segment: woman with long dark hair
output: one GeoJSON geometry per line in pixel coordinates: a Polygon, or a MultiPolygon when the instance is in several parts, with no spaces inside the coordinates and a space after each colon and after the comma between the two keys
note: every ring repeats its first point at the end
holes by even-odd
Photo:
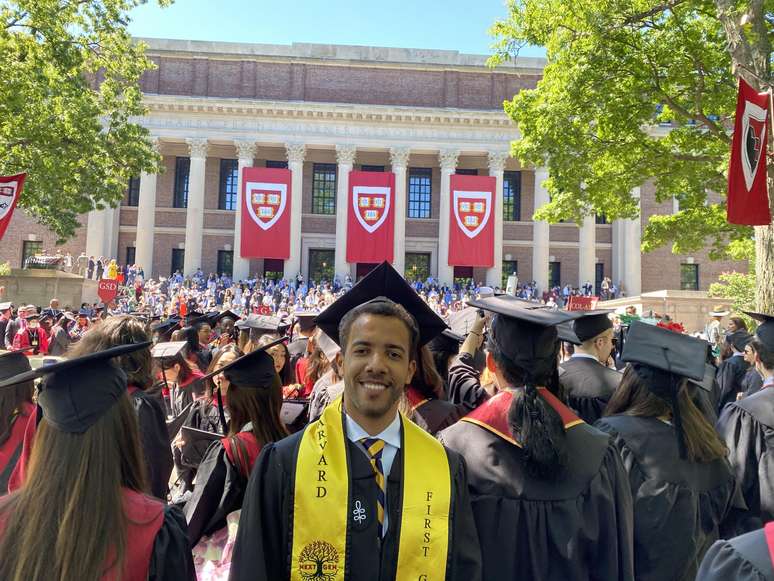
{"type": "Polygon", "coordinates": [[[20,489],[0,500],[0,579],[11,581],[46,581],[50,579],[76,579],[86,581],[105,579],[195,579],[185,522],[178,511],[146,495],[146,483],[135,410],[127,393],[127,376],[111,359],[137,349],[146,349],[149,343],[126,345],[25,373],[0,383],[0,388],[46,374],[38,401],[43,412],[32,453],[27,480],[20,489]]]}
{"type": "Polygon", "coordinates": [[[205,396],[205,386],[201,380],[204,375],[196,366],[191,364],[186,356],[186,347],[179,347],[177,351],[164,351],[165,347],[176,344],[172,343],[157,343],[153,351],[165,354],[156,358],[157,372],[164,386],[162,390],[169,391],[163,395],[169,398],[171,414],[175,417],[180,416],[191,403],[205,396]]]}
{"type": "Polygon", "coordinates": [[[433,356],[427,345],[418,348],[417,369],[405,393],[407,405],[403,412],[418,425],[432,435],[453,424],[468,411],[464,406],[457,406],[445,399],[443,379],[436,369],[433,356]]]}
{"type": "MultiPolygon", "coordinates": [[[[226,527],[228,516],[241,508],[247,483],[254,464],[262,447],[267,444],[284,438],[288,433],[280,418],[282,402],[282,384],[275,370],[274,361],[263,347],[237,359],[213,372],[213,378],[227,398],[230,415],[227,436],[213,442],[199,467],[196,477],[193,495],[184,508],[189,526],[189,537],[192,545],[196,545],[204,535],[211,536],[226,527]]],[[[204,564],[197,558],[197,567],[204,564]]],[[[226,535],[227,531],[219,534],[226,535]]]]}
{"type": "MultiPolygon", "coordinates": [[[[594,426],[612,436],[627,472],[634,502],[634,558],[636,579],[644,581],[694,580],[705,552],[719,536],[720,524],[730,511],[735,481],[726,458],[726,450],[714,428],[696,404],[696,384],[679,375],[663,369],[657,359],[648,357],[652,364],[634,362],[627,367],[620,385],[607,405],[604,415],[594,426]]],[[[640,323],[632,323],[622,360],[629,361],[649,345],[664,346],[673,353],[694,348],[697,368],[700,372],[707,343],[688,336],[640,323]]],[[[674,355],[674,369],[686,362],[674,355]]]]}
{"type": "MultiPolygon", "coordinates": [[[[27,381],[0,391],[0,497],[7,492],[9,479],[22,455],[23,442],[26,428],[30,417],[34,416],[35,408],[32,401],[33,391],[33,381],[27,381]]],[[[21,352],[11,352],[0,355],[0,380],[4,380],[31,369],[28,358],[21,352]]]]}
{"type": "Polygon", "coordinates": [[[484,580],[540,579],[545,581],[577,579],[633,580],[632,551],[632,500],[627,478],[618,454],[609,437],[583,422],[558,398],[557,361],[559,346],[556,324],[575,318],[575,314],[562,311],[523,308],[509,298],[493,297],[469,302],[473,306],[496,313],[492,320],[487,347],[486,365],[495,376],[500,391],[437,437],[450,449],[464,455],[468,469],[468,484],[481,547],[484,580]]]}

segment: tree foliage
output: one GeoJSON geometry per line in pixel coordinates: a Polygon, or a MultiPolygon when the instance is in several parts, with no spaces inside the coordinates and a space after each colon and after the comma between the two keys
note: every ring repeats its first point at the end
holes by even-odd
{"type": "Polygon", "coordinates": [[[140,172],[158,172],[160,158],[151,145],[147,131],[132,119],[145,113],[138,81],[142,73],[152,67],[141,44],[134,43],[126,29],[128,11],[146,0],[2,0],[0,7],[0,175],[28,171],[25,188],[19,203],[64,239],[72,235],[77,227],[79,215],[92,209],[118,205],[131,178],[140,172]]]}
{"type": "MultiPolygon", "coordinates": [[[[516,56],[524,44],[545,46],[548,64],[535,90],[520,91],[504,108],[519,126],[522,138],[513,144],[513,154],[525,163],[548,166],[550,177],[546,185],[552,202],[538,212],[538,217],[550,220],[577,219],[592,212],[605,214],[609,219],[635,217],[640,210],[631,190],[651,180],[656,188],[658,201],[677,199],[679,212],[652,217],[643,234],[644,251],[672,242],[674,252],[690,252],[709,246],[715,256],[725,256],[729,241],[751,239],[753,229],[727,224],[725,217],[726,176],[737,86],[726,36],[714,2],[707,0],[509,0],[509,18],[494,25],[493,33],[497,41],[493,65],[516,56]]],[[[770,21],[763,21],[763,28],[771,35],[770,21]]]]}

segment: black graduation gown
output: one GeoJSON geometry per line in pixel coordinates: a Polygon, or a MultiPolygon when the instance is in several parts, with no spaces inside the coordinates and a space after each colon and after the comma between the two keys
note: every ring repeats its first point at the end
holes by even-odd
{"type": "Polygon", "coordinates": [[[578,416],[588,423],[592,424],[603,415],[605,407],[620,383],[622,374],[601,364],[597,360],[585,357],[573,357],[561,364],[559,371],[559,381],[563,387],[568,406],[575,411],[578,416]]]}
{"type": "Polygon", "coordinates": [[[166,501],[169,481],[173,466],[173,459],[165,417],[161,402],[156,398],[136,388],[132,393],[132,400],[138,419],[142,450],[146,461],[151,494],[160,499],[166,501]]]}
{"type": "MultiPolygon", "coordinates": [[[[199,466],[211,442],[197,441],[195,442],[186,442],[182,449],[174,445],[173,450],[174,461],[177,471],[179,485],[173,497],[177,497],[193,487],[193,480],[199,466]]],[[[204,398],[194,402],[183,425],[189,427],[214,433],[222,433],[217,405],[204,398]]],[[[228,413],[225,417],[228,421],[228,413]]]]}
{"type": "Polygon", "coordinates": [[[420,403],[413,408],[413,415],[412,420],[420,427],[432,435],[436,435],[440,431],[455,423],[466,413],[467,409],[455,405],[448,401],[437,399],[430,399],[420,403]]]}
{"type": "Polygon", "coordinates": [[[467,353],[460,353],[449,367],[448,384],[448,399],[451,403],[464,406],[469,411],[474,410],[488,399],[489,395],[480,383],[480,374],[473,365],[474,360],[473,356],[467,353]]]}
{"type": "MultiPolygon", "coordinates": [[[[231,581],[281,581],[289,579],[290,552],[292,548],[292,514],[296,459],[303,431],[264,447],[253,470],[244,499],[231,570],[231,581]]],[[[402,455],[400,451],[396,454],[387,482],[388,531],[379,546],[376,515],[376,484],[370,462],[357,445],[347,440],[352,478],[351,497],[359,499],[370,515],[364,523],[349,523],[350,539],[345,577],[346,581],[387,581],[395,578],[397,560],[401,501],[402,455]]],[[[477,581],[481,580],[479,544],[468,495],[464,462],[456,453],[448,452],[452,481],[452,494],[449,529],[450,535],[447,581],[477,581]]]]}
{"type": "Polygon", "coordinates": [[[656,418],[649,418],[618,415],[600,419],[594,426],[611,435],[618,449],[629,477],[634,505],[634,551],[635,573],[638,581],[693,581],[704,553],[719,536],[720,524],[730,510],[735,488],[734,479],[727,461],[722,459],[709,463],[699,463],[680,458],[674,428],[656,418]]]}
{"type": "Polygon", "coordinates": [[[730,404],[724,409],[717,426],[718,431],[729,451],[729,459],[748,510],[745,512],[733,510],[728,522],[728,532],[731,536],[760,528],[763,524],[774,519],[774,448],[769,447],[774,440],[774,389],[765,388],[755,394],[730,404]]]}
{"type": "Polygon", "coordinates": [[[186,522],[184,517],[178,508],[171,506],[164,506],[164,521],[161,528],[155,538],[150,562],[148,578],[149,581],[196,581],[196,577],[190,545],[188,539],[186,522]]]}
{"type": "Polygon", "coordinates": [[[742,386],[744,393],[744,397],[748,397],[759,391],[762,387],[763,381],[761,376],[755,368],[751,367],[746,373],[742,382],[742,386]]]}
{"type": "Polygon", "coordinates": [[[727,540],[717,541],[708,551],[702,563],[695,581],[774,581],[774,567],[772,563],[770,551],[763,529],[758,530],[727,540]]]}
{"type": "Polygon", "coordinates": [[[721,363],[717,372],[717,379],[719,390],[719,396],[717,404],[718,415],[727,404],[737,400],[737,393],[744,392],[743,381],[750,366],[744,359],[743,356],[732,356],[721,363]]]}
{"type": "Polygon", "coordinates": [[[247,479],[231,461],[226,453],[222,441],[218,440],[211,444],[198,468],[192,498],[186,503],[184,511],[188,525],[188,532],[191,546],[195,546],[203,535],[211,535],[225,526],[228,514],[241,508],[247,483],[247,479]]]}
{"type": "MultiPolygon", "coordinates": [[[[474,514],[480,539],[483,565],[483,579],[490,581],[538,580],[543,581],[633,580],[632,529],[632,500],[628,479],[617,451],[609,436],[582,422],[566,429],[569,462],[566,475],[552,482],[532,477],[526,472],[521,448],[481,423],[475,423],[470,415],[437,435],[442,443],[463,456],[468,466],[468,479],[474,514]]],[[[501,392],[473,414],[496,407],[509,392],[501,392]]],[[[513,438],[501,414],[499,432],[513,438]]],[[[497,413],[507,414],[507,404],[497,413]]]]}

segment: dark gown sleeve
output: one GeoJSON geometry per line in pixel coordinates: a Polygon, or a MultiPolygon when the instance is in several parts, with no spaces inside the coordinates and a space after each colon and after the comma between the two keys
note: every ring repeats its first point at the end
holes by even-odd
{"type": "Polygon", "coordinates": [[[191,545],[195,546],[203,535],[210,535],[225,526],[228,513],[241,509],[246,485],[246,480],[228,459],[221,440],[212,443],[197,471],[192,498],[185,505],[185,514],[188,525],[188,532],[191,545]]]}
{"type": "Polygon", "coordinates": [[[481,385],[480,380],[480,375],[473,365],[473,357],[467,353],[462,353],[455,360],[449,368],[448,391],[448,400],[454,404],[464,406],[468,412],[475,409],[488,399],[488,394],[481,385]]]}
{"type": "MultiPolygon", "coordinates": [[[[453,508],[452,554],[449,581],[480,581],[482,572],[482,560],[478,535],[475,520],[472,509],[467,479],[467,470],[464,458],[453,452],[449,454],[456,460],[456,469],[454,473],[455,497],[453,508]]],[[[452,467],[455,462],[452,459],[452,467]]]]}
{"type": "Polygon", "coordinates": [[[761,530],[729,540],[721,540],[714,543],[706,553],[696,577],[696,581],[771,581],[774,577],[767,545],[761,530]],[[759,553],[760,559],[755,559],[759,563],[754,563],[738,549],[741,548],[759,553]],[[769,561],[767,568],[765,561],[769,561]],[[744,547],[739,547],[740,543],[744,547]]]}
{"type": "Polygon", "coordinates": [[[717,426],[717,431],[729,451],[728,456],[738,486],[748,510],[734,508],[724,524],[723,530],[724,536],[734,536],[760,528],[763,524],[760,517],[761,495],[759,476],[759,460],[765,449],[765,436],[761,427],[753,417],[737,405],[729,405],[724,409],[717,426]]]}
{"type": "Polygon", "coordinates": [[[284,471],[276,444],[269,444],[263,448],[253,469],[245,495],[232,560],[230,581],[277,581],[287,578],[287,559],[291,549],[288,545],[288,528],[291,507],[285,505],[289,503],[291,480],[291,476],[284,471]]]}
{"type": "Polygon", "coordinates": [[[719,395],[716,408],[719,415],[727,404],[736,400],[736,394],[739,387],[739,379],[736,367],[728,362],[724,362],[719,368],[716,378],[719,389],[719,395]]]}
{"type": "Polygon", "coordinates": [[[196,577],[190,544],[189,544],[185,519],[180,510],[173,506],[165,506],[164,511],[164,521],[160,530],[156,536],[150,563],[148,581],[195,581],[196,577]]]}
{"type": "Polygon", "coordinates": [[[609,399],[600,397],[575,397],[569,396],[567,399],[567,405],[575,411],[577,415],[587,423],[592,424],[603,416],[603,412],[607,405],[609,399]]]}
{"type": "Polygon", "coordinates": [[[166,502],[169,481],[173,466],[173,460],[166,423],[160,404],[154,399],[148,396],[143,395],[135,399],[135,408],[137,412],[142,448],[148,470],[148,475],[152,495],[166,502]]]}

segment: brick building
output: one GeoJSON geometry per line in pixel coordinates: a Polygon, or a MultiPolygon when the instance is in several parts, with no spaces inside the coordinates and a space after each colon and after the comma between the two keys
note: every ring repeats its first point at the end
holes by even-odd
{"type": "MultiPolygon", "coordinates": [[[[541,289],[552,283],[577,286],[609,276],[630,295],[658,289],[706,289],[722,270],[743,269],[745,265],[710,261],[705,253],[679,257],[664,249],[643,256],[640,251],[641,229],[649,215],[671,211],[671,204],[657,204],[653,187],[646,183],[637,189],[643,212],[642,220],[619,220],[609,224],[592,216],[576,223],[549,224],[531,220],[535,209],[549,200],[542,183],[547,176],[546,168],[522,167],[508,155],[510,141],[520,138],[518,130],[502,111],[502,102],[523,88],[534,87],[542,72],[543,59],[523,58],[493,71],[485,66],[486,57],[446,51],[297,44],[283,46],[148,39],[149,54],[158,67],[141,80],[149,113],[138,121],[149,128],[163,157],[164,173],[133,178],[122,206],[84,215],[85,226],[61,251],[118,257],[119,262],[137,262],[156,277],[180,271],[232,272],[237,279],[252,273],[301,273],[313,279],[333,273],[359,275],[369,266],[345,263],[346,194],[349,170],[392,171],[396,177],[395,266],[409,276],[470,277],[500,286],[503,275],[516,270],[522,280],[536,280],[541,289]],[[289,167],[292,172],[291,255],[289,260],[246,260],[234,252],[239,246],[238,184],[242,167],[289,167]],[[499,194],[495,214],[495,267],[490,269],[451,267],[446,263],[448,222],[449,176],[455,172],[496,176],[499,194]]],[[[18,267],[26,254],[54,247],[54,237],[19,211],[6,236],[0,257],[18,267]]]]}

